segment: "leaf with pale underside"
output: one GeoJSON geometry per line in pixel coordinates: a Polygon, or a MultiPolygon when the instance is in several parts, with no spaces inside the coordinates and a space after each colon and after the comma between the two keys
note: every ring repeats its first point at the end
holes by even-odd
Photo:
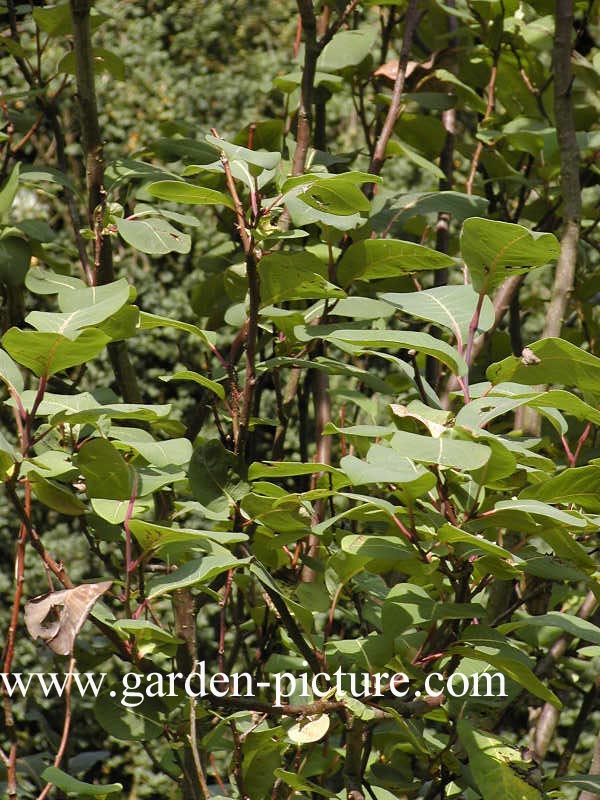
{"type": "Polygon", "coordinates": [[[112,580],[103,582],[87,584],[46,594],[29,600],[25,607],[25,621],[28,632],[33,639],[41,638],[57,655],[68,655],[72,653],[75,640],[94,604],[112,585],[112,580]]]}

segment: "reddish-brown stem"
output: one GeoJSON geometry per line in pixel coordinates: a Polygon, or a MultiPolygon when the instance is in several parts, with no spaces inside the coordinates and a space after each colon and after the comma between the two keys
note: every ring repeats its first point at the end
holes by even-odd
{"type": "Polygon", "coordinates": [[[575,466],[581,453],[582,448],[590,433],[592,429],[592,423],[587,423],[585,428],[578,440],[575,452],[573,456],[573,466],[575,466]]]}
{"type": "MultiPolygon", "coordinates": [[[[75,668],[75,658],[72,656],[69,663],[69,670],[64,694],[65,698],[65,714],[61,738],[59,746],[54,762],[54,767],[58,768],[63,760],[67,748],[71,722],[71,690],[74,670],[75,668]]],[[[48,782],[36,800],[45,800],[54,784],[48,782]]]]}
{"type": "MultiPolygon", "coordinates": [[[[4,652],[3,671],[7,674],[11,672],[15,649],[16,635],[23,589],[25,566],[25,553],[29,530],[23,519],[22,519],[17,544],[15,562],[15,586],[12,610],[4,652]]],[[[7,767],[7,794],[10,800],[17,797],[16,767],[17,757],[17,739],[10,698],[5,695],[3,699],[5,726],[11,742],[7,767]]],[[[31,490],[29,481],[25,483],[25,501],[24,510],[28,517],[30,513],[31,490]]]]}
{"type": "MultiPolygon", "coordinates": [[[[469,332],[465,357],[465,360],[468,367],[471,363],[473,347],[476,332],[478,328],[482,309],[486,294],[484,291],[479,294],[478,302],[469,326],[469,332]]],[[[468,371],[464,379],[463,393],[465,391],[465,402],[469,402],[469,394],[468,371]]]]}
{"type": "MultiPolygon", "coordinates": [[[[489,118],[493,110],[495,102],[495,87],[497,75],[497,55],[491,71],[487,89],[487,107],[482,122],[483,125],[489,118]]],[[[466,191],[468,195],[472,194],[473,185],[475,176],[483,149],[483,142],[478,140],[471,164],[468,178],[466,184],[466,191]]]]}

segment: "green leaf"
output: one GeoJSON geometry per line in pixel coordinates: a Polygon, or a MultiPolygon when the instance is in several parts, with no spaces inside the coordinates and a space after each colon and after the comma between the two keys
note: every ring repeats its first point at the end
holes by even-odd
{"type": "Polygon", "coordinates": [[[375,31],[368,28],[361,30],[343,30],[338,32],[331,41],[326,44],[317,61],[317,68],[323,72],[341,72],[358,67],[367,57],[372,50],[375,39],[375,31]]]}
{"type": "Polygon", "coordinates": [[[320,71],[330,73],[341,72],[358,67],[369,55],[372,51],[375,39],[375,33],[373,29],[366,28],[359,30],[343,30],[336,33],[332,40],[328,42],[320,54],[317,63],[317,67],[320,71]]]}
{"type": "Polygon", "coordinates": [[[88,797],[97,798],[101,800],[117,793],[122,793],[123,789],[122,784],[117,783],[102,785],[94,785],[86,783],[74,778],[55,766],[49,766],[44,770],[40,776],[42,780],[52,784],[68,796],[77,798],[84,797],[88,797]]]}
{"type": "MultiPolygon", "coordinates": [[[[407,314],[444,326],[453,332],[461,346],[466,339],[477,305],[479,297],[470,285],[450,285],[435,287],[418,292],[402,293],[386,293],[378,295],[383,301],[399,308],[407,314]]],[[[484,299],[478,323],[477,332],[485,332],[494,325],[494,308],[491,300],[487,295],[484,299]]]]}
{"type": "Polygon", "coordinates": [[[296,477],[302,475],[310,475],[325,472],[335,474],[340,472],[330,465],[313,462],[308,463],[292,462],[284,462],[266,461],[264,462],[255,462],[249,467],[248,476],[248,480],[258,480],[264,478],[270,479],[285,477],[296,477]]]}
{"type": "MultiPolygon", "coordinates": [[[[91,505],[95,514],[112,525],[121,525],[129,514],[129,500],[123,501],[119,501],[95,498],[91,498],[91,505]]],[[[136,501],[133,507],[133,515],[143,514],[147,512],[153,503],[152,499],[145,499],[145,501],[136,501]]]]}
{"type": "Polygon", "coordinates": [[[131,531],[143,550],[154,550],[173,543],[189,543],[191,547],[195,543],[200,543],[204,541],[212,541],[224,546],[239,543],[248,539],[247,535],[243,533],[203,530],[184,529],[169,527],[139,519],[132,519],[129,524],[131,531]]]}
{"type": "Polygon", "coordinates": [[[575,787],[593,794],[600,794],[600,775],[582,774],[577,774],[575,775],[563,776],[556,779],[559,782],[568,786],[575,786],[575,787]]]}
{"type": "Polygon", "coordinates": [[[17,161],[8,179],[0,191],[0,220],[4,217],[11,207],[17,192],[18,188],[20,169],[20,163],[17,161]]]}
{"type": "Polygon", "coordinates": [[[261,299],[261,306],[265,306],[291,300],[329,298],[342,298],[346,296],[344,291],[330,283],[325,276],[326,267],[321,260],[309,252],[301,251],[299,252],[279,252],[266,255],[261,260],[258,267],[260,279],[261,299]]]}
{"type": "Polygon", "coordinates": [[[336,316],[346,316],[358,320],[364,319],[367,320],[385,318],[392,316],[395,312],[394,307],[385,302],[371,298],[354,295],[345,298],[336,303],[333,312],[336,316]]]}
{"type": "Polygon", "coordinates": [[[344,173],[338,176],[325,178],[314,182],[303,192],[296,197],[318,211],[337,216],[350,216],[360,212],[369,212],[371,207],[370,202],[362,191],[352,181],[345,179],[344,173]]]}
{"type": "Polygon", "coordinates": [[[170,252],[189,253],[191,246],[191,237],[174,228],[168,221],[160,217],[135,220],[125,220],[116,216],[115,223],[119,233],[126,242],[138,250],[151,255],[164,255],[170,252]]]}
{"type": "Polygon", "coordinates": [[[25,283],[26,287],[33,293],[43,295],[49,295],[72,291],[89,289],[81,279],[57,273],[51,269],[38,266],[32,266],[28,272],[25,283]]]}
{"type": "MultiPolygon", "coordinates": [[[[115,439],[118,444],[126,444],[134,450],[154,468],[163,468],[173,465],[181,466],[188,464],[192,453],[192,446],[189,440],[184,438],[172,439],[161,441],[139,441],[133,436],[127,437],[127,428],[124,428],[115,439]]],[[[112,429],[111,436],[115,436],[112,429]]]]}
{"type": "Polygon", "coordinates": [[[494,667],[536,696],[550,703],[559,709],[563,706],[556,695],[537,678],[530,667],[530,661],[527,657],[496,630],[481,625],[470,625],[461,633],[461,641],[451,647],[450,651],[470,658],[477,658],[494,667]]]}
{"type": "Polygon", "coordinates": [[[39,501],[49,508],[66,515],[73,516],[78,516],[86,512],[87,508],[85,504],[71,492],[64,487],[57,483],[49,480],[34,472],[28,473],[33,491],[39,501]]]}
{"type": "Polygon", "coordinates": [[[215,394],[221,399],[225,400],[225,392],[224,388],[221,384],[195,372],[191,371],[182,371],[170,376],[160,376],[160,380],[167,382],[174,381],[192,381],[208,389],[215,394]]]}
{"type": "MultiPolygon", "coordinates": [[[[273,87],[279,89],[285,94],[289,94],[302,84],[302,71],[298,69],[282,75],[277,75],[272,82],[273,87]]],[[[343,87],[343,77],[319,70],[316,70],[314,78],[314,87],[320,86],[332,92],[340,91],[343,87]]]]}
{"type": "Polygon", "coordinates": [[[141,312],[139,318],[139,325],[141,330],[151,330],[160,327],[170,327],[187,332],[202,339],[207,344],[214,345],[216,338],[214,331],[205,331],[192,324],[158,315],[152,314],[145,312],[141,312]]]}
{"type": "Polygon", "coordinates": [[[279,164],[281,160],[281,156],[280,152],[270,152],[263,150],[253,150],[240,145],[231,143],[215,136],[209,134],[205,136],[207,142],[220,152],[224,152],[230,162],[238,161],[243,162],[253,166],[258,167],[262,170],[274,170],[279,164]]]}
{"type": "Polygon", "coordinates": [[[129,689],[120,682],[115,685],[113,689],[98,696],[94,705],[94,715],[101,726],[109,735],[123,741],[149,741],[158,739],[164,733],[164,708],[159,698],[146,695],[144,691],[145,687],[143,676],[130,672],[140,678],[137,691],[128,681],[129,689]]]}
{"type": "Polygon", "coordinates": [[[340,231],[346,231],[351,230],[363,225],[365,220],[358,212],[353,214],[345,215],[338,215],[324,211],[318,210],[305,203],[296,196],[297,192],[288,194],[285,198],[285,206],[295,227],[300,227],[315,223],[340,231]]]}
{"type": "Polygon", "coordinates": [[[92,405],[86,402],[84,408],[71,410],[70,407],[64,408],[58,400],[60,410],[56,411],[56,403],[52,404],[44,413],[52,414],[51,424],[58,424],[62,422],[69,422],[70,424],[83,423],[97,424],[103,418],[137,420],[153,423],[168,417],[171,411],[171,405],[117,404],[109,406],[101,405],[96,402],[92,405]]]}
{"type": "Polygon", "coordinates": [[[0,380],[4,382],[9,389],[13,389],[18,394],[22,394],[24,387],[23,377],[17,365],[4,350],[0,350],[0,380]]]}
{"type": "Polygon", "coordinates": [[[202,505],[213,511],[222,510],[228,508],[241,498],[249,488],[243,477],[244,467],[242,461],[229,451],[225,449],[220,440],[215,439],[206,441],[202,441],[195,447],[189,466],[189,479],[193,495],[202,505]]]}
{"type": "Polygon", "coordinates": [[[233,200],[227,195],[219,191],[208,188],[200,187],[182,181],[164,180],[153,183],[146,187],[146,191],[154,197],[173,202],[198,205],[223,205],[235,211],[233,200]]]}
{"type": "MultiPolygon", "coordinates": [[[[466,719],[458,720],[459,739],[467,751],[469,759],[469,766],[483,800],[537,800],[542,800],[540,792],[517,775],[510,766],[506,755],[497,752],[498,739],[490,734],[477,731],[466,719]]],[[[514,760],[519,760],[519,752],[514,750],[514,760]]],[[[509,750],[505,746],[504,751],[509,750]]]]}
{"type": "Polygon", "coordinates": [[[147,598],[151,600],[164,594],[183,588],[200,584],[207,584],[215,577],[223,572],[248,564],[251,558],[239,559],[232,554],[213,556],[212,555],[193,559],[167,574],[151,578],[147,583],[147,598]]]}
{"type": "Polygon", "coordinates": [[[129,499],[132,493],[133,475],[131,469],[113,445],[105,439],[97,438],[86,441],[79,450],[77,458],[77,466],[85,478],[88,496],[103,499],[124,500],[129,499]]]}
{"type": "Polygon", "coordinates": [[[48,243],[55,240],[56,235],[46,221],[39,219],[25,219],[15,224],[15,227],[19,229],[29,239],[42,243],[48,243]]]}
{"type": "Polygon", "coordinates": [[[384,602],[382,612],[382,627],[386,635],[395,637],[416,626],[425,623],[430,623],[433,617],[435,602],[423,587],[409,583],[394,585],[390,590],[384,602]]]}
{"type": "MultiPolygon", "coordinates": [[[[33,12],[33,17],[38,27],[45,33],[53,37],[68,35],[72,33],[72,22],[69,2],[65,2],[56,5],[43,7],[34,7],[33,12]]],[[[92,7],[90,11],[90,24],[92,31],[109,18],[107,15],[92,7]]]]}
{"type": "Polygon", "coordinates": [[[396,216],[399,223],[402,218],[408,219],[413,216],[420,215],[437,214],[441,212],[449,213],[456,221],[463,221],[472,216],[481,216],[486,213],[488,202],[486,198],[453,191],[439,191],[441,192],[413,193],[391,197],[381,213],[388,212],[389,217],[396,216]]]}
{"type": "Polygon", "coordinates": [[[389,239],[366,239],[352,244],[345,252],[338,266],[337,277],[342,286],[346,286],[358,279],[368,281],[391,277],[398,277],[415,271],[434,270],[453,267],[455,262],[449,256],[418,244],[406,241],[389,239]]]}
{"type": "Polygon", "coordinates": [[[343,551],[363,558],[372,559],[378,561],[377,570],[388,571],[394,568],[397,562],[413,558],[414,552],[405,540],[397,537],[358,534],[345,536],[342,540],[341,545],[343,551]]]}
{"type": "Polygon", "coordinates": [[[490,366],[486,372],[488,379],[494,384],[511,381],[527,385],[550,384],[555,383],[575,386],[580,390],[600,394],[600,358],[563,339],[550,337],[533,343],[528,348],[540,359],[540,363],[525,363],[519,358],[512,356],[490,366]]]}
{"type": "MultiPolygon", "coordinates": [[[[80,194],[71,178],[66,175],[59,170],[50,166],[42,165],[26,165],[21,168],[21,179],[24,184],[33,184],[34,186],[41,181],[54,183],[71,190],[75,196],[79,196],[80,194]]],[[[43,10],[37,6],[36,11],[43,10]]]]}
{"type": "Polygon", "coordinates": [[[399,430],[391,439],[391,445],[394,450],[418,462],[434,464],[444,467],[451,467],[467,471],[471,471],[482,468],[491,457],[491,449],[484,445],[453,439],[446,436],[434,438],[399,430]]]}
{"type": "Polygon", "coordinates": [[[510,560],[520,561],[520,559],[509,551],[494,543],[488,541],[481,534],[477,535],[470,533],[448,523],[446,523],[438,530],[437,535],[439,541],[452,544],[457,543],[463,543],[470,546],[468,552],[485,553],[510,560]]]}
{"type": "MultiPolygon", "coordinates": [[[[124,81],[126,77],[126,65],[122,58],[115,53],[104,48],[94,46],[92,58],[93,58],[94,69],[97,74],[103,71],[107,72],[114,80],[124,81]]],[[[57,68],[57,72],[71,75],[76,75],[75,55],[73,50],[64,56],[59,63],[57,68]]]]}
{"type": "Polygon", "coordinates": [[[182,160],[191,160],[200,165],[209,165],[214,164],[215,160],[214,148],[204,142],[186,137],[174,136],[169,138],[166,137],[158,139],[150,144],[151,151],[162,160],[169,162],[182,160]]]}
{"type": "Polygon", "coordinates": [[[164,656],[174,656],[178,646],[184,643],[182,639],[175,637],[159,626],[146,620],[123,619],[117,621],[112,628],[125,638],[135,636],[137,650],[142,657],[157,653],[164,656]]]}
{"type": "Polygon", "coordinates": [[[516,621],[512,621],[497,628],[503,634],[509,634],[516,630],[534,627],[550,627],[558,629],[578,639],[595,644],[600,644],[600,628],[589,621],[580,617],[560,612],[551,612],[544,614],[525,617],[516,621]]]}
{"type": "Polygon", "coordinates": [[[81,329],[98,325],[117,313],[128,301],[130,292],[129,283],[124,279],[99,287],[92,287],[84,289],[67,288],[59,291],[59,302],[65,313],[53,313],[34,311],[27,316],[25,321],[37,330],[52,333],[58,333],[70,339],[76,339],[81,329]]]}
{"type": "Polygon", "coordinates": [[[32,251],[31,244],[20,236],[5,235],[0,238],[0,282],[11,287],[18,287],[23,286],[30,263],[32,255],[32,251]]]}
{"type": "Polygon", "coordinates": [[[445,180],[444,172],[431,160],[422,155],[404,142],[400,142],[397,140],[393,139],[388,142],[386,149],[386,157],[399,156],[406,160],[411,162],[420,169],[430,173],[440,180],[445,180]]]}
{"type": "MultiPolygon", "coordinates": [[[[0,480],[5,481],[9,476],[9,472],[11,472],[17,458],[15,449],[7,440],[4,435],[0,432],[0,480]]],[[[22,475],[24,472],[23,467],[21,467],[22,475]]]]}
{"type": "Polygon", "coordinates": [[[357,330],[340,328],[336,325],[316,325],[312,326],[296,326],[293,333],[299,341],[304,342],[317,338],[336,343],[348,343],[361,349],[378,348],[393,348],[412,349],[425,354],[433,356],[449,367],[454,372],[460,375],[466,374],[467,370],[466,364],[455,348],[440,340],[426,333],[417,333],[410,331],[378,330],[357,330]]]}
{"type": "Polygon", "coordinates": [[[95,329],[85,329],[73,340],[57,333],[25,331],[13,327],[9,329],[2,339],[2,344],[14,360],[33,371],[38,377],[53,375],[61,371],[84,363],[96,357],[110,340],[104,333],[95,329]]]}
{"type": "Polygon", "coordinates": [[[515,224],[475,217],[471,217],[464,222],[460,238],[462,255],[470,273],[473,287],[477,293],[490,293],[509,277],[526,273],[535,268],[539,268],[558,258],[560,251],[560,246],[554,234],[536,232],[515,224]]]}
{"type": "Polygon", "coordinates": [[[296,793],[304,791],[311,795],[315,794],[321,797],[331,798],[335,798],[337,795],[330,791],[323,788],[306,778],[296,772],[289,772],[281,768],[274,769],[274,776],[278,778],[284,783],[294,789],[296,793]]]}
{"type": "Polygon", "coordinates": [[[451,84],[457,87],[457,94],[466,106],[482,114],[486,114],[486,104],[482,97],[470,86],[462,81],[453,73],[445,69],[436,69],[433,74],[438,80],[451,84]]]}
{"type": "MultiPolygon", "coordinates": [[[[116,189],[129,181],[138,180],[146,184],[150,181],[156,181],[160,179],[168,179],[179,178],[175,174],[165,169],[138,159],[125,158],[118,159],[107,165],[105,173],[105,180],[110,193],[114,194],[116,189]]],[[[146,212],[151,208],[154,214],[163,212],[153,207],[138,203],[135,207],[136,214],[146,212]]]]}
{"type": "Polygon", "coordinates": [[[495,525],[500,527],[504,524],[501,520],[515,520],[518,528],[520,516],[529,515],[534,518],[539,517],[546,521],[546,525],[562,525],[578,527],[586,527],[586,521],[581,516],[562,511],[548,504],[532,499],[513,498],[512,500],[498,501],[488,517],[494,520],[495,525]]]}
{"type": "Polygon", "coordinates": [[[398,455],[393,449],[375,444],[368,450],[367,461],[363,461],[353,456],[346,456],[341,459],[340,466],[354,486],[374,483],[399,484],[407,491],[418,486],[418,494],[424,494],[435,486],[436,480],[434,475],[422,466],[415,464],[410,458],[398,455]]]}
{"type": "Polygon", "coordinates": [[[519,495],[519,499],[533,499],[547,503],[579,506],[586,511],[594,513],[600,513],[600,495],[598,491],[600,484],[600,466],[594,465],[589,465],[584,467],[566,469],[562,473],[546,479],[542,482],[526,487],[519,495]]]}

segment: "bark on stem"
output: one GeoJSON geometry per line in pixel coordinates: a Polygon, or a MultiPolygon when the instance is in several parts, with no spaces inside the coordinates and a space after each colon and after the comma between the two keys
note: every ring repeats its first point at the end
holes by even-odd
{"type": "MultiPolygon", "coordinates": [[[[599,732],[596,742],[589,771],[589,775],[591,776],[600,774],[600,734],[599,732]]],[[[600,793],[592,792],[585,790],[579,794],[579,800],[598,800],[600,797],[600,793]]]]}
{"type": "Polygon", "coordinates": [[[312,0],[296,0],[301,20],[305,47],[300,100],[297,128],[297,144],[293,162],[293,176],[301,175],[304,171],[308,150],[311,142],[312,108],[316,63],[320,50],[317,39],[317,23],[312,0]]]}
{"type": "MultiPolygon", "coordinates": [[[[554,112],[559,150],[561,175],[560,180],[563,205],[563,229],[561,239],[561,249],[555,272],[551,299],[547,312],[542,338],[559,337],[574,282],[576,267],[581,215],[581,189],[579,173],[580,156],[577,142],[571,92],[573,77],[571,62],[574,0],[556,0],[555,11],[555,29],[553,55],[554,99],[554,112]]],[[[535,435],[539,434],[541,427],[541,416],[531,409],[524,414],[523,429],[535,435]]],[[[547,387],[540,386],[541,392],[547,387]]]]}
{"type": "MultiPolygon", "coordinates": [[[[71,0],[70,5],[72,19],[77,89],[77,98],[79,109],[83,152],[85,156],[89,223],[96,236],[96,284],[109,284],[115,279],[110,238],[103,235],[103,215],[106,197],[103,186],[105,165],[95,89],[93,52],[91,37],[90,12],[92,4],[91,0],[71,0]]],[[[121,392],[125,401],[135,403],[142,402],[135,372],[129,359],[125,342],[110,342],[108,349],[114,373],[121,392]]]]}
{"type": "Polygon", "coordinates": [[[571,40],[573,28],[573,0],[557,0],[553,58],[555,122],[559,147],[561,172],[561,189],[563,200],[563,231],[561,239],[561,253],[556,267],[552,299],[548,310],[543,334],[543,338],[559,336],[569,298],[572,291],[576,265],[581,215],[581,190],[579,174],[580,161],[572,103],[571,88],[573,79],[571,61],[571,40]]]}
{"type": "MultiPolygon", "coordinates": [[[[554,735],[561,713],[550,703],[546,702],[537,720],[534,737],[534,748],[537,755],[543,759],[547,752],[554,735]]],[[[557,638],[545,657],[539,664],[535,671],[538,677],[545,677],[549,675],[557,662],[565,653],[574,636],[565,633],[557,638]]],[[[593,592],[589,591],[576,616],[582,619],[588,619],[594,612],[597,606],[597,601],[593,592]]]]}

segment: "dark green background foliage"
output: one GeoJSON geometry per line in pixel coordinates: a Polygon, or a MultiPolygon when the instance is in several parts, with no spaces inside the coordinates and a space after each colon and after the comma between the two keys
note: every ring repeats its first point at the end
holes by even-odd
{"type": "Polygon", "coordinates": [[[0,268],[2,347],[0,351],[1,607],[4,673],[91,671],[108,674],[101,697],[44,698],[39,688],[24,699],[3,694],[0,787],[9,800],[52,797],[285,798],[528,800],[545,797],[590,799],[600,795],[598,574],[600,377],[598,299],[600,27],[594,2],[518,3],[514,0],[412,0],[404,2],[144,2],[107,5],[72,0],[58,5],[0,3],[0,268]],[[127,673],[191,673],[203,661],[208,673],[246,671],[261,682],[283,672],[405,672],[412,680],[409,695],[298,697],[277,708],[272,688],[251,699],[207,697],[192,703],[178,680],[175,695],[127,709],[109,693],[127,673]],[[26,602],[49,591],[68,590],[67,607],[101,581],[112,581],[60,655],[24,626],[26,602]],[[431,674],[506,675],[505,697],[446,696],[427,702],[415,693],[431,674]]]}

